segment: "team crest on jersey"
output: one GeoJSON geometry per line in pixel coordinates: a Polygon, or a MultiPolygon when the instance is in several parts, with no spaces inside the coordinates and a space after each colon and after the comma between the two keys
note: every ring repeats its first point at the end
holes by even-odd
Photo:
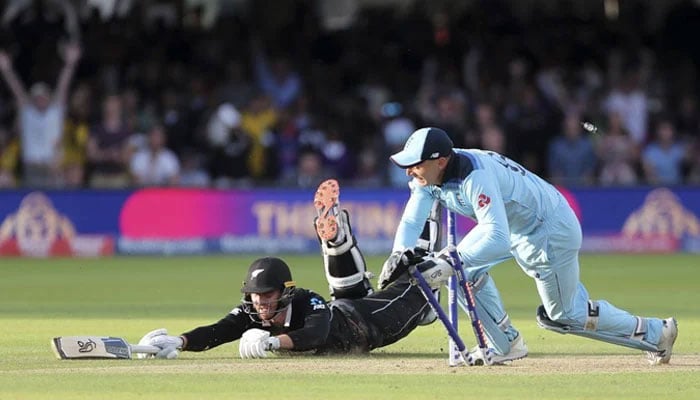
{"type": "Polygon", "coordinates": [[[491,200],[490,197],[482,193],[478,197],[478,206],[479,208],[483,208],[490,204],[491,200]]]}
{"type": "Polygon", "coordinates": [[[326,308],[326,304],[321,299],[317,298],[311,298],[310,303],[314,311],[315,310],[324,309],[326,308]]]}

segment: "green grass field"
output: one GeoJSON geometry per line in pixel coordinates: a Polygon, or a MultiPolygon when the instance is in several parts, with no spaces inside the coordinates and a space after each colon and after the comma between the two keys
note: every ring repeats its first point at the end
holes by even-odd
{"type": "MultiPolygon", "coordinates": [[[[688,255],[651,255],[637,256],[587,255],[582,258],[582,278],[593,298],[605,299],[632,312],[648,316],[677,317],[680,331],[670,366],[649,367],[641,352],[575,337],[560,335],[537,328],[533,315],[539,301],[533,283],[512,262],[497,266],[492,272],[514,323],[521,329],[530,348],[530,357],[507,366],[448,368],[446,352],[447,335],[438,323],[416,329],[407,339],[364,357],[277,357],[260,360],[239,360],[236,342],[202,353],[183,353],[177,360],[57,360],[48,345],[53,336],[82,335],[119,335],[135,343],[146,331],[165,326],[173,335],[219,319],[241,300],[239,289],[251,257],[136,258],[36,260],[0,259],[0,399],[221,399],[225,398],[276,399],[418,399],[431,398],[513,399],[700,399],[700,257],[688,255]]],[[[298,284],[325,295],[327,290],[319,256],[287,256],[298,284]]],[[[464,340],[473,345],[474,341],[465,319],[460,329],[464,340]]],[[[376,273],[383,259],[369,257],[368,263],[376,273]]]]}

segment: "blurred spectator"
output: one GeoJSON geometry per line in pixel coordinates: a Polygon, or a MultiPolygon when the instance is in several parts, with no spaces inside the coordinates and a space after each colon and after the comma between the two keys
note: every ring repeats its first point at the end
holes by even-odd
{"type": "MultiPolygon", "coordinates": [[[[190,101],[193,109],[188,110],[180,92],[173,87],[166,87],[162,92],[160,96],[160,106],[157,115],[160,115],[165,129],[168,133],[168,143],[170,148],[178,154],[182,155],[182,149],[187,148],[193,150],[197,149],[203,152],[203,143],[199,143],[199,138],[195,135],[198,116],[200,112],[204,113],[202,109],[204,105],[195,100],[190,101]],[[192,114],[188,114],[191,110],[192,114]]],[[[203,102],[207,102],[204,98],[199,100],[203,102]]],[[[149,115],[150,119],[156,115],[149,115]]]]}
{"type": "Polygon", "coordinates": [[[686,182],[689,186],[690,185],[700,186],[700,141],[698,141],[690,148],[689,155],[688,172],[686,182]]]}
{"type": "Polygon", "coordinates": [[[140,93],[136,88],[131,87],[127,87],[121,94],[122,99],[124,119],[127,126],[130,131],[141,134],[145,134],[151,126],[157,123],[157,118],[155,109],[149,105],[142,104],[140,93]]]}
{"type": "Polygon", "coordinates": [[[271,133],[277,121],[277,112],[272,106],[269,97],[263,93],[259,93],[252,98],[242,113],[241,120],[241,127],[244,132],[251,137],[252,143],[251,151],[248,160],[248,167],[252,177],[258,179],[264,179],[269,172],[267,164],[275,158],[268,157],[268,151],[274,143],[274,135],[271,133]]]}
{"type": "Polygon", "coordinates": [[[445,127],[450,134],[456,146],[464,147],[463,140],[467,124],[466,101],[464,97],[459,91],[456,90],[448,94],[443,94],[439,95],[436,102],[437,112],[436,118],[432,124],[433,126],[445,127]]]}
{"type": "Polygon", "coordinates": [[[290,108],[278,110],[278,118],[274,128],[273,128],[277,143],[277,164],[280,171],[279,179],[284,180],[294,175],[294,171],[297,164],[298,152],[303,145],[301,142],[303,132],[309,128],[311,123],[311,117],[308,111],[308,100],[306,96],[300,96],[290,108]]]}
{"type": "Polygon", "coordinates": [[[323,166],[323,156],[315,150],[307,148],[300,152],[295,173],[280,183],[284,186],[302,188],[314,188],[321,182],[326,179],[333,177],[323,166]]]}
{"type": "Polygon", "coordinates": [[[647,94],[640,84],[640,73],[638,69],[629,69],[624,74],[605,100],[604,106],[607,113],[617,112],[623,119],[623,124],[630,134],[630,136],[639,147],[643,145],[647,142],[649,102],[647,94]]]}
{"type": "MultiPolygon", "coordinates": [[[[601,158],[610,157],[609,169],[602,160],[600,180],[609,184],[631,183],[642,167],[634,153],[647,143],[651,130],[647,121],[661,111],[672,112],[678,139],[691,142],[700,135],[697,89],[698,47],[695,43],[698,10],[693,0],[644,2],[621,8],[614,23],[595,2],[576,2],[576,7],[553,6],[540,13],[541,2],[484,2],[484,8],[469,2],[351,2],[352,13],[342,14],[332,0],[321,7],[342,22],[328,31],[329,16],[319,12],[313,1],[293,1],[283,6],[250,1],[222,2],[221,7],[198,7],[175,1],[155,2],[121,1],[118,7],[103,6],[97,14],[95,1],[60,1],[76,7],[75,15],[56,12],[55,1],[18,1],[14,12],[6,12],[0,46],[23,49],[11,62],[23,81],[52,81],[59,69],[52,60],[57,37],[83,37],[82,58],[76,77],[92,94],[90,122],[99,121],[99,104],[114,92],[122,94],[124,131],[143,135],[155,121],[162,121],[168,134],[168,145],[183,161],[192,160],[193,173],[209,170],[215,157],[207,139],[210,117],[222,103],[229,103],[243,114],[240,132],[250,138],[250,153],[242,170],[249,179],[235,183],[256,186],[296,178],[299,155],[307,145],[322,153],[328,137],[338,143],[329,149],[345,148],[358,166],[354,178],[373,161],[362,149],[375,149],[379,172],[389,184],[403,186],[408,179],[400,169],[395,176],[386,156],[393,140],[414,129],[408,125],[436,125],[451,134],[457,146],[501,148],[512,158],[538,173],[546,166],[547,150],[564,111],[573,109],[598,121],[617,111],[630,135],[610,134],[610,142],[597,147],[601,158]],[[403,114],[395,119],[382,116],[382,107],[391,100],[403,105],[403,114]],[[328,120],[343,134],[333,139],[328,120]],[[638,146],[624,149],[628,140],[638,146]]],[[[66,125],[50,123],[46,112],[40,120],[50,129],[40,131],[47,136],[65,130],[55,149],[47,140],[36,140],[40,145],[21,146],[21,154],[49,151],[56,178],[62,168],[66,186],[80,184],[79,168],[85,117],[72,120],[72,110],[66,109],[66,125]]],[[[121,187],[130,183],[122,173],[104,173],[105,164],[126,171],[113,150],[111,162],[91,150],[88,163],[96,166],[95,178],[113,175],[104,186],[121,187]]],[[[0,120],[23,121],[21,109],[3,107],[11,99],[0,89],[0,120]]],[[[130,135],[128,142],[144,147],[146,137],[130,135]]],[[[22,130],[16,129],[19,144],[24,144],[22,130]]],[[[600,141],[608,141],[607,129],[602,129],[600,141]]],[[[60,179],[43,179],[59,185],[60,179]]],[[[40,84],[36,93],[47,92],[40,84]]]]}
{"type": "Polygon", "coordinates": [[[269,63],[260,43],[256,38],[252,42],[255,71],[259,88],[271,98],[276,108],[285,108],[291,105],[301,93],[302,87],[301,80],[297,72],[293,71],[291,67],[288,59],[280,56],[273,57],[272,61],[269,63]]]}
{"type": "MultiPolygon", "coordinates": [[[[488,130],[495,129],[501,132],[502,136],[504,134],[497,120],[496,111],[494,107],[491,103],[481,101],[476,105],[474,113],[474,118],[470,128],[465,133],[464,140],[464,144],[466,148],[478,148],[483,146],[483,133],[488,130]]],[[[503,141],[504,149],[506,144],[504,135],[503,141]]],[[[498,151],[505,155],[507,151],[498,151]]]]}
{"type": "Polygon", "coordinates": [[[62,154],[61,144],[64,115],[69,88],[76,65],[81,55],[81,47],[75,43],[69,43],[63,48],[64,65],[59,75],[58,81],[54,94],[46,83],[38,82],[33,84],[28,93],[16,74],[9,56],[5,51],[0,51],[0,72],[14,96],[18,106],[18,112],[23,178],[23,185],[30,187],[54,187],[60,184],[60,165],[62,154]]]}
{"type": "Polygon", "coordinates": [[[466,110],[467,102],[464,91],[459,82],[456,70],[451,66],[439,63],[437,59],[429,57],[423,61],[419,87],[416,94],[416,110],[421,119],[428,125],[439,127],[448,133],[457,147],[461,147],[462,128],[466,127],[466,110]]]}
{"type": "Polygon", "coordinates": [[[637,169],[639,151],[638,147],[631,138],[623,125],[621,116],[616,112],[611,112],[608,117],[608,126],[601,132],[601,136],[597,142],[596,151],[599,161],[598,182],[602,185],[633,185],[638,182],[637,169]]]}
{"type": "Polygon", "coordinates": [[[381,165],[376,150],[371,147],[366,147],[360,151],[358,159],[357,172],[353,180],[353,185],[362,188],[380,188],[384,186],[384,183],[381,165]]]}
{"type": "Polygon", "coordinates": [[[166,186],[179,184],[180,164],[176,154],[166,147],[166,134],[163,125],[156,124],[149,131],[147,136],[148,142],[147,148],[139,151],[134,154],[130,161],[130,172],[136,184],[142,186],[166,186]]]}
{"type": "Polygon", "coordinates": [[[700,110],[698,107],[698,98],[693,94],[686,94],[681,97],[679,106],[676,108],[676,112],[674,122],[679,138],[683,140],[692,141],[700,141],[700,110]]]}
{"type": "Polygon", "coordinates": [[[210,186],[211,182],[211,178],[207,172],[203,167],[202,157],[194,151],[190,151],[184,150],[181,162],[181,172],[180,174],[179,185],[185,187],[195,187],[204,188],[210,186]]]}
{"type": "Polygon", "coordinates": [[[372,70],[366,72],[366,78],[358,88],[356,93],[366,102],[366,110],[371,118],[375,120],[381,120],[384,116],[384,112],[387,111],[384,107],[389,101],[391,94],[391,92],[383,78],[378,71],[372,70]]]}
{"type": "Polygon", "coordinates": [[[337,126],[331,126],[327,131],[327,140],[324,146],[320,149],[324,159],[324,168],[327,168],[329,173],[341,179],[351,179],[356,171],[356,167],[354,157],[337,126]]]}
{"type": "Polygon", "coordinates": [[[247,76],[244,64],[240,60],[232,59],[226,62],[224,80],[217,90],[216,97],[219,103],[229,103],[238,108],[243,108],[256,91],[251,83],[251,79],[247,76]]]}
{"type": "Polygon", "coordinates": [[[386,150],[382,155],[382,165],[386,165],[389,185],[393,187],[405,188],[409,179],[404,170],[390,161],[389,156],[401,150],[409,136],[417,129],[412,119],[407,116],[401,103],[395,102],[390,102],[384,104],[381,108],[381,115],[383,119],[382,133],[386,148],[386,150]]]}
{"type": "Polygon", "coordinates": [[[683,179],[682,172],[683,163],[687,155],[687,151],[683,143],[676,139],[676,135],[675,128],[670,120],[666,119],[660,119],[656,126],[655,135],[655,140],[645,147],[642,154],[642,160],[645,176],[647,183],[654,185],[676,185],[681,184],[683,179]]]}
{"type": "Polygon", "coordinates": [[[250,180],[250,175],[247,163],[251,147],[251,139],[241,128],[241,115],[235,107],[227,102],[220,105],[210,117],[207,127],[207,134],[209,145],[212,149],[210,159],[210,170],[217,187],[222,188],[244,184],[248,184],[250,180]]]}
{"type": "Polygon", "coordinates": [[[16,138],[12,138],[9,130],[6,129],[0,125],[0,188],[12,188],[16,186],[16,175],[19,159],[19,144],[16,138]]]}
{"type": "MultiPolygon", "coordinates": [[[[178,97],[175,104],[186,103],[184,104],[182,117],[175,126],[167,120],[167,114],[163,114],[164,122],[167,129],[176,129],[180,131],[179,136],[186,138],[185,143],[202,151],[206,149],[206,138],[200,128],[205,123],[210,112],[210,99],[212,95],[210,85],[212,78],[203,73],[198,72],[190,78],[187,90],[183,93],[178,92],[178,97]]],[[[181,147],[177,147],[176,152],[180,151],[181,147]]],[[[173,135],[175,138],[179,135],[173,135]]]]}
{"type": "Polygon", "coordinates": [[[401,103],[397,102],[390,102],[384,104],[381,108],[381,116],[383,120],[382,129],[383,137],[388,149],[390,155],[401,149],[406,140],[416,129],[414,122],[406,114],[401,103]]]}
{"type": "Polygon", "coordinates": [[[63,147],[64,151],[62,164],[63,172],[63,180],[66,187],[73,188],[83,187],[84,183],[85,173],[85,168],[87,161],[87,146],[89,135],[89,120],[91,112],[91,107],[92,95],[88,85],[80,84],[71,95],[63,130],[63,147]]]}
{"type": "Polygon", "coordinates": [[[101,120],[90,128],[90,136],[88,142],[88,158],[90,169],[89,186],[95,188],[125,188],[131,183],[128,171],[128,160],[130,159],[129,148],[130,139],[133,133],[123,119],[122,101],[121,97],[115,93],[103,98],[101,120]]]}
{"type": "Polygon", "coordinates": [[[563,134],[555,137],[550,144],[548,162],[549,176],[552,183],[569,187],[574,186],[592,185],[595,181],[596,158],[593,146],[590,139],[584,132],[580,124],[579,114],[570,113],[565,116],[562,126],[563,134]]]}
{"type": "Polygon", "coordinates": [[[481,142],[479,146],[476,146],[486,150],[491,150],[503,155],[507,154],[506,144],[506,140],[504,132],[499,127],[495,125],[491,125],[486,127],[481,134],[481,142]]]}
{"type": "Polygon", "coordinates": [[[515,151],[513,157],[526,168],[541,175],[544,167],[541,161],[547,159],[547,148],[544,144],[549,142],[552,132],[557,132],[552,127],[552,111],[543,100],[533,85],[529,84],[522,85],[518,84],[512,100],[505,105],[504,114],[505,128],[509,144],[515,151]]]}

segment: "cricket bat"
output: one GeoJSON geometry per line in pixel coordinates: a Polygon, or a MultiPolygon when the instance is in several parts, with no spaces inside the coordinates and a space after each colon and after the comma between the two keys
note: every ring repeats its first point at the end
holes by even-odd
{"type": "Polygon", "coordinates": [[[147,345],[131,345],[125,339],[117,337],[91,336],[64,336],[62,337],[56,337],[51,340],[52,349],[59,359],[131,359],[134,353],[142,353],[153,354],[157,353],[161,350],[159,347],[147,345]]]}

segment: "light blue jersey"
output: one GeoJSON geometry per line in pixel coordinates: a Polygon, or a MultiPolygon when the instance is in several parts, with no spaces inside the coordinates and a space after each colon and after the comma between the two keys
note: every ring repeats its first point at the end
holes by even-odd
{"type": "MultiPolygon", "coordinates": [[[[397,229],[393,247],[394,251],[415,247],[435,199],[447,209],[475,220],[477,224],[456,246],[470,280],[481,282],[476,295],[480,315],[490,316],[496,325],[487,324],[487,332],[492,342],[503,343],[498,336],[505,335],[511,343],[519,333],[510,323],[495,285],[486,272],[496,264],[513,257],[524,272],[535,279],[538,292],[548,315],[554,321],[581,330],[591,328],[605,338],[612,336],[628,339],[632,346],[644,350],[658,343],[663,323],[660,319],[636,317],[602,300],[593,302],[579,279],[578,253],[583,239],[580,224],[573,211],[564,198],[555,187],[508,158],[495,152],[475,149],[453,149],[454,153],[446,167],[442,185],[421,186],[414,181],[409,182],[411,193],[397,229]]],[[[498,345],[497,352],[508,353],[507,345],[498,345]]]]}
{"type": "MultiPolygon", "coordinates": [[[[520,243],[542,226],[545,220],[558,218],[557,210],[566,200],[553,186],[508,158],[495,152],[472,149],[454,149],[456,155],[447,167],[443,184],[423,187],[410,182],[411,196],[407,204],[394,241],[394,250],[414,247],[434,199],[438,200],[448,209],[475,220],[479,223],[462,241],[470,246],[458,246],[464,249],[461,255],[466,266],[477,267],[488,265],[512,257],[511,251],[514,244],[520,243]]],[[[536,266],[539,255],[525,256],[528,265],[522,267],[536,266]]]]}

